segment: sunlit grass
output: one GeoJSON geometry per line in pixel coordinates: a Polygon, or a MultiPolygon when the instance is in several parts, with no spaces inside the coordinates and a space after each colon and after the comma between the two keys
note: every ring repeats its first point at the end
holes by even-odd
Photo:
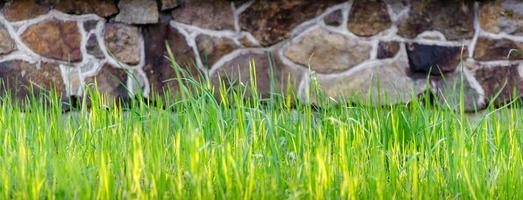
{"type": "Polygon", "coordinates": [[[50,105],[34,100],[22,110],[8,97],[4,97],[0,106],[0,199],[68,198],[93,199],[127,198],[150,199],[391,199],[425,199],[440,198],[449,199],[522,198],[523,172],[522,143],[523,113],[515,103],[511,109],[496,110],[492,107],[472,118],[462,111],[454,111],[443,106],[431,105],[424,98],[416,99],[407,105],[381,106],[375,107],[328,101],[321,103],[318,109],[291,96],[274,95],[268,101],[260,101],[250,88],[235,90],[220,88],[222,101],[217,103],[211,83],[177,79],[182,86],[183,95],[175,100],[158,98],[155,107],[140,99],[125,108],[118,104],[107,107],[98,102],[107,102],[106,97],[96,92],[91,92],[92,107],[85,106],[74,112],[63,114],[57,96],[50,105]]]}

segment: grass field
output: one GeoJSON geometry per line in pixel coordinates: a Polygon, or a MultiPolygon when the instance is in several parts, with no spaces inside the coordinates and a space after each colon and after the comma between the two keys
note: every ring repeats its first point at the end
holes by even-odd
{"type": "Polygon", "coordinates": [[[54,102],[49,107],[35,99],[22,111],[7,97],[3,98],[0,110],[0,198],[5,199],[100,199],[121,198],[154,199],[409,199],[425,199],[442,198],[446,199],[523,198],[523,171],[522,144],[523,112],[514,104],[512,108],[490,109],[471,118],[462,111],[454,111],[442,106],[427,105],[423,99],[415,100],[407,105],[372,107],[353,105],[341,102],[336,104],[326,102],[317,108],[283,97],[274,96],[271,100],[262,102],[241,97],[242,92],[228,92],[228,100],[218,103],[212,96],[209,84],[201,84],[194,91],[185,89],[184,96],[176,101],[160,102],[152,106],[143,101],[136,101],[126,110],[120,106],[106,108],[100,104],[104,97],[93,93],[93,108],[84,107],[74,112],[63,114],[60,103],[54,102]]]}

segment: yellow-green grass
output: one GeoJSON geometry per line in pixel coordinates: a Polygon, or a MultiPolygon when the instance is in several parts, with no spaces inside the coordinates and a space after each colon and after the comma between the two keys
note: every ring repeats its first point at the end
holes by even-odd
{"type": "Polygon", "coordinates": [[[381,106],[354,105],[340,100],[322,102],[315,108],[293,96],[274,95],[263,102],[254,95],[244,95],[252,89],[229,90],[221,89],[223,101],[216,101],[212,84],[176,79],[182,85],[180,98],[173,100],[158,98],[155,107],[142,100],[133,101],[126,109],[119,105],[105,107],[106,97],[95,91],[90,93],[93,107],[85,106],[76,111],[64,114],[57,97],[50,96],[51,103],[42,103],[40,98],[35,98],[21,110],[10,96],[2,97],[0,109],[0,199],[210,199],[480,199],[491,198],[518,199],[523,197],[523,172],[522,143],[523,113],[516,102],[510,108],[490,109],[472,118],[461,110],[455,111],[444,106],[429,105],[425,98],[415,99],[407,105],[381,106]]]}

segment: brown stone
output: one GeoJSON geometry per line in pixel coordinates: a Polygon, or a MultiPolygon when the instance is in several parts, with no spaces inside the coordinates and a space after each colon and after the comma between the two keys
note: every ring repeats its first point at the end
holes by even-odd
{"type": "Polygon", "coordinates": [[[200,28],[218,30],[234,30],[234,12],[229,1],[225,0],[188,0],[179,7],[173,10],[172,13],[173,18],[175,21],[200,27],[200,28]]]}
{"type": "Polygon", "coordinates": [[[469,1],[449,1],[431,0],[421,1],[413,0],[411,3],[411,8],[407,18],[401,20],[398,26],[398,35],[409,38],[414,38],[419,34],[425,31],[439,31],[445,36],[447,40],[456,40],[471,39],[474,33],[473,24],[474,15],[473,2],[469,1]]]}
{"type": "Polygon", "coordinates": [[[346,100],[359,104],[375,106],[397,104],[410,102],[412,98],[422,93],[425,89],[425,81],[416,81],[408,76],[407,60],[404,56],[402,59],[393,61],[385,61],[381,63],[374,63],[353,73],[336,77],[318,77],[318,85],[310,81],[312,102],[320,103],[330,99],[341,100],[346,100]]]}
{"type": "Polygon", "coordinates": [[[459,71],[451,74],[448,74],[443,77],[438,77],[436,76],[431,78],[431,89],[435,94],[438,98],[440,105],[444,108],[449,108],[455,110],[460,110],[461,95],[463,97],[463,107],[464,111],[471,112],[476,111],[482,109],[485,105],[483,101],[481,101],[482,95],[472,86],[470,78],[475,78],[466,76],[463,72],[459,71]]]}
{"type": "Polygon", "coordinates": [[[44,93],[51,91],[55,91],[60,95],[65,95],[65,88],[59,67],[56,65],[45,63],[39,68],[36,66],[27,62],[19,60],[13,60],[0,63],[0,76],[1,84],[0,82],[1,95],[4,96],[8,93],[22,104],[24,104],[25,100],[33,95],[36,97],[40,96],[44,93]]]}
{"type": "Polygon", "coordinates": [[[99,71],[96,76],[86,78],[86,83],[88,87],[95,88],[102,94],[117,100],[129,99],[129,92],[127,86],[128,72],[126,70],[112,66],[106,63],[99,71]]]}
{"type": "Polygon", "coordinates": [[[137,65],[140,61],[140,51],[141,47],[139,42],[140,34],[137,27],[134,27],[122,24],[116,23],[110,23],[105,26],[104,36],[105,42],[109,55],[113,56],[120,61],[127,64],[132,65],[137,65]]]}
{"type": "Polygon", "coordinates": [[[173,55],[181,70],[186,71],[192,77],[185,77],[183,72],[180,78],[199,79],[199,74],[195,62],[195,57],[193,49],[187,44],[185,37],[174,28],[169,25],[170,17],[162,15],[160,24],[151,25],[143,28],[143,32],[145,48],[145,65],[144,70],[150,83],[151,95],[154,99],[159,96],[162,97],[176,98],[180,97],[179,88],[176,72],[174,67],[168,58],[169,54],[166,48],[166,41],[173,55]]]}
{"type": "Polygon", "coordinates": [[[305,33],[295,40],[284,50],[284,55],[294,62],[310,68],[315,71],[321,73],[331,73],[345,71],[359,64],[368,59],[370,55],[371,45],[367,42],[349,37],[320,28],[318,28],[305,33]]]}
{"type": "Polygon", "coordinates": [[[345,2],[342,0],[332,0],[316,1],[313,3],[307,0],[285,0],[281,1],[256,1],[240,15],[240,23],[241,29],[251,32],[254,36],[261,44],[263,46],[270,46],[290,37],[290,32],[300,24],[321,14],[327,8],[338,3],[345,2]]]}
{"type": "Polygon", "coordinates": [[[523,88],[523,81],[520,75],[517,64],[507,66],[483,67],[475,71],[475,76],[477,80],[482,86],[484,90],[487,99],[492,102],[496,105],[500,105],[511,101],[520,96],[523,88]]]}
{"type": "Polygon", "coordinates": [[[508,34],[518,35],[519,36],[523,35],[523,2],[515,0],[506,0],[502,1],[493,1],[487,2],[481,5],[479,15],[480,15],[479,19],[481,27],[485,30],[489,32],[496,33],[504,32],[508,34]]]}
{"type": "Polygon", "coordinates": [[[256,85],[256,91],[261,99],[270,97],[272,91],[276,92],[279,87],[276,85],[272,85],[273,80],[277,80],[277,72],[274,59],[270,53],[257,53],[244,51],[231,60],[226,62],[215,71],[215,73],[211,75],[212,82],[218,97],[224,96],[228,96],[228,94],[219,94],[219,89],[222,84],[229,89],[237,89],[242,86],[245,86],[246,93],[253,95],[250,90],[254,81],[256,85]],[[251,77],[252,73],[257,77],[251,77]],[[251,64],[255,62],[255,66],[251,64]]]}
{"type": "Polygon", "coordinates": [[[387,29],[391,26],[392,22],[388,13],[387,6],[384,2],[378,1],[368,1],[358,0],[353,3],[349,17],[348,26],[348,30],[357,35],[366,37],[374,35],[387,29]]]}
{"type": "Polygon", "coordinates": [[[91,35],[90,36],[87,42],[86,47],[87,53],[97,58],[102,59],[105,57],[105,56],[101,49],[97,38],[95,34],[91,35]]]}
{"type": "Polygon", "coordinates": [[[233,51],[239,47],[233,40],[227,38],[221,37],[222,38],[213,37],[206,35],[199,35],[196,39],[196,43],[198,48],[201,59],[204,65],[210,67],[219,60],[223,56],[233,51]]]}
{"type": "Polygon", "coordinates": [[[523,60],[523,43],[515,42],[511,40],[507,39],[501,39],[497,40],[485,38],[479,38],[476,45],[474,53],[474,58],[481,61],[498,60],[523,60]]]}
{"type": "Polygon", "coordinates": [[[167,10],[172,9],[180,5],[180,4],[179,0],[161,0],[161,10],[163,11],[167,10]]]}
{"type": "Polygon", "coordinates": [[[377,58],[380,59],[392,58],[393,57],[396,55],[400,48],[399,42],[395,42],[393,41],[391,42],[379,42],[378,47],[377,58]]]}
{"type": "Polygon", "coordinates": [[[35,18],[41,15],[46,14],[50,9],[50,5],[45,3],[39,3],[33,0],[15,0],[8,2],[2,10],[2,13],[8,21],[20,21],[35,18]]]}
{"type": "Polygon", "coordinates": [[[120,10],[119,14],[115,17],[115,21],[124,23],[129,24],[153,24],[158,22],[159,18],[159,13],[157,3],[155,0],[119,0],[118,7],[120,10]]]}
{"type": "Polygon", "coordinates": [[[30,26],[21,36],[22,41],[34,52],[42,56],[58,60],[74,62],[80,61],[82,57],[80,49],[82,36],[80,34],[78,26],[76,22],[55,20],[49,20],[30,26]]]}
{"type": "Polygon", "coordinates": [[[337,10],[333,12],[324,17],[324,22],[326,25],[335,26],[340,26],[343,20],[343,14],[341,10],[337,10]]]}
{"type": "Polygon", "coordinates": [[[15,50],[16,50],[16,45],[5,26],[0,24],[0,55],[2,55],[10,53],[15,50]]]}
{"type": "Polygon", "coordinates": [[[118,13],[118,9],[115,4],[114,0],[61,0],[56,3],[54,7],[55,9],[65,13],[78,15],[89,14],[95,14],[101,17],[108,17],[114,15],[118,13]]]}

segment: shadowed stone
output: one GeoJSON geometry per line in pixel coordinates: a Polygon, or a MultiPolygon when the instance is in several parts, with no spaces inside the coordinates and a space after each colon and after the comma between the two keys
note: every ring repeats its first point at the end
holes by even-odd
{"type": "Polygon", "coordinates": [[[86,32],[90,32],[92,30],[96,29],[97,24],[98,26],[98,21],[94,20],[87,20],[89,21],[85,21],[83,24],[84,29],[86,32]]]}
{"type": "Polygon", "coordinates": [[[33,0],[12,0],[14,1],[7,2],[5,6],[2,10],[2,13],[8,21],[20,21],[35,18],[39,16],[47,13],[50,9],[50,5],[47,3],[39,3],[33,0]]]}
{"type": "Polygon", "coordinates": [[[520,75],[519,70],[519,65],[514,64],[507,66],[483,67],[479,68],[481,69],[476,70],[474,74],[476,79],[480,83],[484,90],[486,98],[490,101],[494,101],[494,105],[501,105],[509,102],[519,97],[522,91],[523,87],[523,81],[520,75]]]}
{"type": "Polygon", "coordinates": [[[143,33],[145,48],[145,62],[144,71],[149,81],[153,99],[157,95],[166,98],[174,98],[179,97],[179,87],[174,66],[172,66],[167,54],[166,43],[171,50],[176,61],[181,69],[187,71],[191,77],[185,77],[199,80],[199,73],[196,67],[194,51],[187,43],[185,37],[174,28],[169,26],[170,16],[162,14],[160,24],[150,25],[143,28],[143,33]]]}
{"type": "Polygon", "coordinates": [[[492,1],[483,3],[480,8],[479,15],[479,19],[481,27],[485,30],[489,32],[496,33],[504,32],[508,34],[518,35],[519,36],[523,35],[523,2],[516,0],[504,0],[502,1],[492,1]]]}
{"type": "Polygon", "coordinates": [[[256,1],[246,10],[240,15],[240,23],[241,29],[251,32],[254,36],[260,42],[262,46],[270,46],[290,37],[290,32],[300,24],[317,16],[324,12],[327,8],[336,4],[346,2],[342,0],[331,0],[317,1],[313,3],[306,0],[285,0],[283,1],[256,1]]]}
{"type": "Polygon", "coordinates": [[[414,0],[410,2],[411,4],[411,9],[406,18],[401,20],[398,26],[398,35],[409,38],[415,38],[417,35],[426,31],[439,31],[445,36],[447,40],[454,40],[471,39],[474,33],[473,24],[474,15],[473,2],[471,1],[451,1],[429,0],[422,1],[414,0]]]}
{"type": "Polygon", "coordinates": [[[57,65],[45,63],[38,68],[34,65],[24,61],[18,60],[13,60],[0,63],[0,83],[1,95],[4,96],[8,93],[15,99],[19,100],[19,103],[24,104],[26,99],[34,95],[37,97],[43,95],[43,94],[52,90],[56,91],[58,94],[65,95],[65,88],[59,67],[57,65]]]}
{"type": "Polygon", "coordinates": [[[461,47],[454,47],[431,45],[427,45],[412,43],[407,45],[407,52],[409,60],[409,65],[412,72],[417,73],[422,73],[428,75],[429,73],[432,75],[439,75],[443,73],[447,73],[455,71],[461,61],[465,59],[465,55],[466,49],[462,49],[461,47]]]}
{"type": "Polygon", "coordinates": [[[175,21],[200,27],[200,28],[218,30],[234,30],[234,12],[230,2],[226,0],[188,0],[179,7],[173,10],[172,13],[173,18],[175,21]]]}
{"type": "Polygon", "coordinates": [[[82,55],[80,49],[82,36],[76,23],[71,21],[49,20],[30,26],[21,36],[22,41],[34,52],[42,56],[58,60],[76,62],[82,60],[82,55]]]}
{"type": "Polygon", "coordinates": [[[2,24],[0,24],[0,55],[2,55],[10,53],[15,50],[16,50],[16,45],[5,26],[2,24]]]}
{"type": "Polygon", "coordinates": [[[368,59],[370,55],[371,45],[364,41],[352,38],[320,28],[318,28],[305,33],[295,40],[284,50],[284,55],[294,62],[310,68],[315,71],[321,73],[329,73],[345,71],[359,64],[368,59]]]}
{"type": "Polygon", "coordinates": [[[110,24],[106,24],[104,34],[105,44],[110,55],[114,56],[115,58],[124,63],[131,65],[137,65],[140,61],[140,51],[141,47],[140,43],[140,34],[137,27],[135,27],[117,23],[110,24]]]}
{"type": "Polygon", "coordinates": [[[342,24],[343,20],[343,14],[341,10],[337,10],[333,12],[324,17],[324,22],[326,25],[335,26],[340,26],[342,24]]]}
{"type": "Polygon", "coordinates": [[[379,42],[378,47],[377,59],[383,59],[390,58],[394,57],[397,53],[399,51],[400,47],[398,42],[379,42]]]}
{"type": "Polygon", "coordinates": [[[225,55],[233,51],[239,47],[233,40],[226,38],[221,38],[213,37],[206,35],[200,35],[196,38],[196,42],[202,62],[207,66],[210,67],[221,58],[225,55]]]}
{"type": "Polygon", "coordinates": [[[115,1],[111,0],[60,0],[55,4],[54,8],[65,13],[78,15],[89,14],[95,14],[101,17],[108,17],[114,15],[118,13],[118,9],[115,4],[115,1]]]}
{"type": "Polygon", "coordinates": [[[120,10],[119,14],[115,17],[115,21],[124,23],[129,24],[152,24],[157,23],[159,19],[159,15],[157,3],[155,0],[119,0],[118,7],[120,10]]]}
{"type": "Polygon", "coordinates": [[[371,1],[357,0],[353,3],[349,17],[348,26],[348,30],[357,35],[366,37],[374,35],[387,29],[391,26],[392,22],[388,13],[386,4],[380,1],[371,1]]]}
{"type": "Polygon", "coordinates": [[[112,66],[106,63],[99,71],[96,76],[86,78],[86,83],[88,87],[97,88],[100,93],[116,100],[122,100],[129,99],[129,94],[127,86],[128,73],[126,70],[112,66]]]}
{"type": "Polygon", "coordinates": [[[105,56],[100,47],[99,44],[97,37],[94,34],[90,36],[87,42],[86,47],[87,53],[97,58],[102,59],[105,57],[105,56]]]}
{"type": "Polygon", "coordinates": [[[481,61],[498,60],[523,60],[523,43],[515,42],[511,40],[507,39],[498,39],[498,40],[486,38],[479,38],[476,45],[474,53],[474,58],[481,61]]]}
{"type": "Polygon", "coordinates": [[[464,111],[469,112],[476,111],[482,109],[485,105],[483,101],[481,101],[482,97],[480,93],[474,88],[472,86],[470,78],[460,71],[445,75],[445,77],[431,77],[431,88],[432,90],[438,98],[440,103],[442,107],[452,109],[458,111],[460,108],[460,102],[461,94],[463,94],[463,107],[464,111]]]}
{"type": "Polygon", "coordinates": [[[366,67],[348,75],[343,75],[330,78],[319,76],[317,85],[313,82],[310,83],[312,88],[311,92],[312,102],[318,103],[328,99],[345,100],[365,105],[375,106],[407,103],[425,90],[425,81],[417,81],[412,79],[408,76],[407,59],[404,55],[401,59],[393,61],[375,62],[366,67]]]}

